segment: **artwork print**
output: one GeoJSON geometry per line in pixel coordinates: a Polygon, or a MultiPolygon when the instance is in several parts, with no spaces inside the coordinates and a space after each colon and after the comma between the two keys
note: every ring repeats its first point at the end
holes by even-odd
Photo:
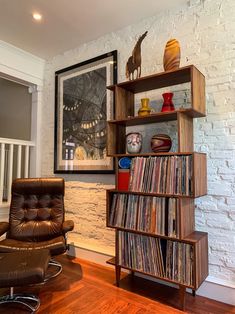
{"type": "Polygon", "coordinates": [[[107,156],[106,148],[107,138],[107,121],[113,117],[113,93],[106,89],[106,86],[116,83],[116,51],[115,51],[56,72],[56,108],[55,149],[55,173],[59,173],[63,172],[68,173],[110,173],[114,171],[113,158],[107,156]]]}

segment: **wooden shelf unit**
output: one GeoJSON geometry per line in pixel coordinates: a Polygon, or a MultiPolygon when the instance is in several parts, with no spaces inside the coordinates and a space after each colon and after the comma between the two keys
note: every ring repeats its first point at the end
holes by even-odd
{"type": "Polygon", "coordinates": [[[191,107],[197,114],[201,114],[201,116],[205,116],[205,78],[203,74],[193,65],[188,65],[190,66],[183,67],[177,70],[158,73],[153,75],[142,77],[132,81],[128,81],[107,87],[109,89],[115,92],[116,105],[115,108],[115,120],[125,119],[134,116],[134,94],[140,93],[169,86],[172,86],[184,83],[190,83],[191,91],[191,107]]]}
{"type": "MultiPolygon", "coordinates": [[[[133,272],[141,273],[167,282],[173,283],[180,286],[194,290],[198,289],[203,281],[205,280],[208,275],[208,253],[207,255],[208,247],[208,237],[207,233],[199,232],[195,232],[190,235],[187,240],[181,241],[182,242],[192,245],[195,259],[197,261],[193,267],[193,285],[187,285],[178,281],[172,280],[168,278],[154,275],[137,269],[134,269],[118,263],[118,256],[108,259],[107,263],[116,267],[121,268],[127,269],[133,272]],[[190,236],[193,238],[191,240],[190,236]]],[[[171,241],[176,241],[175,239],[171,239],[171,241]]]]}
{"type": "MultiPolygon", "coordinates": [[[[110,155],[116,157],[117,157],[116,168],[116,185],[117,187],[118,171],[118,162],[119,158],[126,156],[130,158],[137,157],[142,157],[140,156],[146,157],[150,156],[154,157],[154,156],[158,157],[163,156],[174,156],[187,155],[187,156],[191,155],[192,157],[192,168],[193,166],[192,175],[192,181],[193,191],[191,195],[189,196],[177,194],[158,194],[159,196],[163,196],[174,197],[176,196],[190,198],[195,198],[203,196],[207,194],[207,161],[206,154],[204,153],[200,153],[194,152],[192,153],[187,152],[183,153],[167,153],[133,154],[118,154],[110,155]]],[[[147,193],[139,192],[139,193],[147,195],[154,195],[152,194],[154,193],[147,193]]],[[[158,195],[154,194],[156,196],[158,195]]],[[[132,193],[134,192],[133,190],[132,193]]]]}
{"type": "Polygon", "coordinates": [[[107,208],[106,213],[106,226],[112,228],[119,230],[124,230],[139,234],[143,234],[153,236],[171,239],[174,240],[183,240],[187,236],[193,233],[194,231],[195,218],[194,217],[194,199],[190,198],[184,198],[180,196],[167,196],[163,194],[161,195],[146,193],[123,191],[113,190],[106,190],[106,197],[107,201],[106,204],[107,208]],[[179,208],[178,213],[179,217],[177,217],[179,230],[179,237],[171,237],[164,235],[160,235],[160,234],[141,231],[137,229],[129,229],[111,225],[110,222],[110,211],[114,193],[115,194],[130,194],[157,197],[175,198],[179,199],[179,208]]]}
{"type": "Polygon", "coordinates": [[[107,128],[108,128],[107,151],[107,155],[110,156],[117,153],[125,153],[125,142],[126,128],[129,126],[136,126],[146,124],[167,122],[170,121],[177,121],[178,152],[185,152],[194,150],[193,143],[193,117],[200,117],[205,115],[198,114],[192,109],[186,109],[184,110],[179,110],[171,112],[160,113],[152,114],[148,116],[142,117],[133,117],[125,119],[113,120],[108,121],[107,128]]]}
{"type": "Polygon", "coordinates": [[[194,152],[193,141],[193,118],[205,117],[205,79],[203,74],[194,66],[190,65],[177,70],[159,73],[134,80],[121,83],[107,87],[115,93],[115,113],[114,120],[108,121],[108,131],[107,154],[115,158],[116,168],[116,188],[107,191],[107,227],[114,228],[116,235],[116,256],[108,263],[114,265],[116,270],[116,283],[119,287],[121,268],[125,268],[135,272],[143,273],[165,281],[177,284],[180,289],[180,296],[181,308],[184,309],[185,295],[185,291],[186,287],[191,288],[194,294],[208,274],[208,238],[206,233],[195,231],[195,211],[194,198],[202,196],[207,193],[207,185],[206,154],[194,152]],[[192,180],[193,192],[191,196],[168,194],[164,193],[160,194],[117,190],[118,182],[117,178],[118,172],[118,160],[123,157],[144,157],[155,156],[159,157],[170,156],[179,156],[188,155],[192,156],[192,180]],[[122,232],[126,232],[130,234],[135,234],[140,237],[146,237],[164,239],[160,241],[170,241],[190,244],[193,249],[193,280],[192,285],[186,285],[171,279],[144,272],[140,270],[127,267],[119,262],[119,237],[122,232]],[[179,207],[177,219],[179,230],[177,238],[134,229],[129,229],[122,226],[115,226],[110,224],[110,211],[114,194],[121,194],[151,196],[169,198],[177,198],[179,201],[179,207]],[[169,121],[177,121],[178,143],[178,147],[177,152],[163,153],[157,153],[147,152],[139,154],[126,154],[125,142],[126,130],[128,126],[136,126],[145,124],[167,122],[169,121]],[[138,93],[164,87],[186,83],[190,83],[191,95],[191,108],[177,110],[173,112],[156,113],[143,117],[134,116],[134,95],[138,93]]]}

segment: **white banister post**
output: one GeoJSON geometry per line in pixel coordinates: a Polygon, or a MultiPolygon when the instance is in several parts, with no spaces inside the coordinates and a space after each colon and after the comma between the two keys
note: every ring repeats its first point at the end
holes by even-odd
{"type": "Polygon", "coordinates": [[[22,145],[18,145],[17,152],[17,178],[20,178],[21,176],[21,169],[22,153],[22,145]]]}
{"type": "Polygon", "coordinates": [[[1,205],[3,201],[3,197],[4,181],[4,176],[5,160],[5,143],[1,143],[1,158],[0,162],[1,160],[0,171],[0,203],[1,205]]]}
{"type": "Polygon", "coordinates": [[[27,146],[29,145],[25,146],[25,158],[24,173],[24,177],[27,178],[28,178],[29,170],[29,146],[27,146]]]}
{"type": "Polygon", "coordinates": [[[32,93],[32,106],[31,127],[31,139],[35,144],[35,145],[30,151],[30,168],[29,173],[31,177],[40,177],[41,175],[41,131],[42,133],[41,126],[41,109],[43,100],[42,99],[42,86],[37,85],[29,87],[29,92],[32,93]]]}
{"type": "Polygon", "coordinates": [[[13,167],[13,151],[14,145],[12,144],[10,144],[10,146],[8,158],[8,165],[7,178],[8,176],[7,183],[7,198],[8,202],[10,200],[11,190],[12,181],[13,167]]]}

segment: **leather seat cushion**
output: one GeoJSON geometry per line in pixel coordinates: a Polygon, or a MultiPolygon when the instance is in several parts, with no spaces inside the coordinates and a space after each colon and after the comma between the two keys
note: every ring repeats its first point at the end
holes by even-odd
{"type": "Polygon", "coordinates": [[[61,254],[65,252],[66,250],[66,245],[64,236],[60,236],[46,241],[35,242],[23,241],[7,238],[1,241],[0,242],[0,253],[8,253],[18,251],[25,251],[36,250],[47,249],[51,252],[50,253],[52,256],[61,254]]]}
{"type": "Polygon", "coordinates": [[[37,251],[22,251],[10,253],[0,253],[0,287],[12,287],[25,285],[38,283],[43,282],[50,258],[49,250],[39,250],[37,251]]]}

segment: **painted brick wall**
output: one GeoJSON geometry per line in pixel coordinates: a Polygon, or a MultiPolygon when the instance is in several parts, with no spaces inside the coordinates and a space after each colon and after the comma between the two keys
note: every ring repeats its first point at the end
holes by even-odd
{"type": "MultiPolygon", "coordinates": [[[[173,11],[168,11],[116,32],[110,33],[100,38],[57,56],[47,62],[45,73],[44,100],[42,110],[42,172],[44,176],[53,174],[53,166],[54,148],[53,143],[54,121],[54,71],[91,58],[115,49],[118,49],[118,70],[119,82],[125,81],[125,64],[139,35],[148,29],[148,34],[142,45],[142,76],[162,71],[162,62],[164,47],[167,40],[171,38],[177,38],[180,42],[182,54],[181,59],[181,67],[193,63],[206,77],[206,93],[207,117],[195,120],[195,150],[208,153],[208,196],[198,199],[196,211],[196,229],[209,232],[209,251],[210,275],[229,282],[235,282],[235,133],[235,0],[192,0],[185,6],[173,11]]],[[[112,186],[114,179],[112,175],[71,175],[66,177],[66,199],[67,217],[75,220],[76,226],[70,240],[80,246],[106,253],[113,253],[114,233],[105,227],[105,189],[112,186]]],[[[146,136],[149,130],[144,129],[146,136]]]]}

